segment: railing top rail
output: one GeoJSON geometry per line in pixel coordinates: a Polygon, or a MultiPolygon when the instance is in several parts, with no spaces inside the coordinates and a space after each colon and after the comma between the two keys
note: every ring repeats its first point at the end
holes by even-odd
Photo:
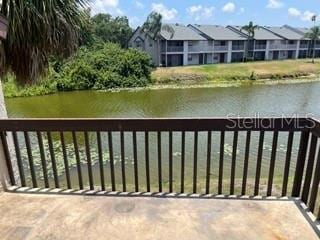
{"type": "Polygon", "coordinates": [[[320,124],[318,121],[311,118],[155,118],[151,119],[0,119],[0,131],[303,131],[313,129],[317,126],[319,128],[315,131],[320,135],[320,124]]]}

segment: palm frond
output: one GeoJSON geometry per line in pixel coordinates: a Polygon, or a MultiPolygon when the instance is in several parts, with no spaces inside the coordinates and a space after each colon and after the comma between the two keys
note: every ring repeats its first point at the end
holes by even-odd
{"type": "Polygon", "coordinates": [[[5,72],[10,69],[14,72],[19,82],[23,84],[35,82],[42,74],[46,73],[48,65],[48,57],[53,54],[67,56],[74,52],[77,47],[79,40],[79,31],[85,20],[85,13],[84,9],[88,6],[89,0],[70,0],[66,1],[56,0],[4,0],[2,3],[1,12],[5,15],[9,22],[8,33],[7,39],[3,42],[6,60],[3,67],[5,72]]]}
{"type": "Polygon", "coordinates": [[[172,39],[174,35],[175,31],[173,27],[167,24],[163,24],[161,30],[164,31],[168,32],[170,35],[170,39],[172,39]]]}

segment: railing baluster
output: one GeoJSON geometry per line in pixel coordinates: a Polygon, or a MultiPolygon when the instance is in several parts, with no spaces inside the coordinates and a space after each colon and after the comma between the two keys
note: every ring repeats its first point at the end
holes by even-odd
{"type": "Polygon", "coordinates": [[[305,176],[304,183],[301,200],[305,203],[307,204],[308,199],[310,190],[310,186],[313,172],[314,168],[315,154],[316,154],[317,140],[318,140],[316,136],[314,135],[312,135],[309,153],[309,156],[306,171],[305,176]]]}
{"type": "Polygon", "coordinates": [[[109,150],[110,166],[110,173],[111,179],[112,191],[116,191],[115,176],[114,164],[113,147],[112,133],[110,130],[108,133],[108,140],[109,150]]]}
{"type": "Polygon", "coordinates": [[[19,173],[21,185],[23,187],[27,186],[26,185],[24,170],[23,163],[21,157],[21,155],[19,143],[17,135],[17,132],[13,131],[15,132],[12,132],[13,138],[15,149],[15,150],[17,161],[19,173]]]}
{"type": "Polygon", "coordinates": [[[134,165],[134,174],[135,190],[137,192],[139,192],[139,183],[138,166],[137,149],[137,138],[135,130],[133,133],[133,149],[134,165]]]}
{"type": "Polygon", "coordinates": [[[184,184],[185,168],[185,131],[182,131],[181,140],[181,193],[184,193],[184,184]]]}
{"type": "Polygon", "coordinates": [[[193,193],[197,193],[197,173],[198,157],[198,131],[195,131],[194,134],[194,155],[193,172],[193,193]]]}
{"type": "Polygon", "coordinates": [[[71,189],[71,182],[70,177],[69,166],[67,156],[66,148],[65,143],[64,134],[61,130],[60,135],[60,137],[62,149],[63,156],[64,162],[65,171],[67,183],[67,188],[70,189],[71,189]]]}
{"type": "Polygon", "coordinates": [[[94,183],[93,178],[92,165],[90,149],[90,145],[89,140],[88,133],[86,130],[84,133],[85,141],[85,145],[87,161],[88,173],[89,180],[90,190],[94,190],[94,183]]]}
{"type": "Polygon", "coordinates": [[[121,153],[121,166],[122,178],[123,192],[126,192],[126,177],[125,160],[125,152],[124,137],[124,133],[122,130],[120,133],[120,137],[121,153]]]}
{"type": "Polygon", "coordinates": [[[146,181],[147,192],[150,192],[150,174],[149,157],[149,132],[147,131],[145,131],[145,159],[146,181]]]}
{"type": "Polygon", "coordinates": [[[251,132],[249,131],[247,131],[246,140],[245,155],[244,160],[243,177],[242,186],[242,190],[241,194],[244,195],[246,194],[247,178],[248,173],[249,159],[250,150],[251,132]]]}
{"type": "Polygon", "coordinates": [[[11,185],[16,185],[13,169],[11,159],[10,154],[6,137],[6,132],[1,132],[1,139],[3,147],[6,163],[8,172],[11,185]]]}
{"type": "Polygon", "coordinates": [[[173,152],[172,135],[172,131],[170,131],[169,134],[169,192],[172,193],[173,191],[173,152]]]}
{"type": "Polygon", "coordinates": [[[306,157],[309,139],[309,132],[302,132],[300,142],[298,157],[296,165],[296,168],[294,180],[292,193],[292,197],[299,197],[300,195],[301,188],[303,175],[306,157]]]}
{"type": "Polygon", "coordinates": [[[49,183],[47,171],[47,166],[45,154],[44,149],[43,143],[42,136],[41,132],[37,131],[37,135],[39,147],[41,160],[42,167],[43,171],[43,175],[44,179],[45,188],[49,188],[49,183]]]}
{"type": "Polygon", "coordinates": [[[79,151],[78,143],[76,133],[75,131],[72,131],[72,135],[74,147],[76,160],[77,166],[78,179],[79,185],[79,189],[82,190],[84,189],[82,177],[82,173],[81,164],[80,158],[79,151]]]}
{"type": "Polygon", "coordinates": [[[211,163],[211,152],[212,136],[212,132],[210,131],[208,131],[207,145],[207,161],[206,178],[206,194],[209,194],[210,192],[210,185],[211,163]]]}
{"type": "Polygon", "coordinates": [[[37,188],[37,181],[35,171],[32,152],[30,141],[30,140],[28,132],[25,131],[24,134],[25,141],[27,152],[29,164],[31,174],[32,184],[34,188],[37,188]]]}
{"type": "Polygon", "coordinates": [[[51,160],[53,173],[55,185],[55,188],[59,188],[59,178],[58,174],[56,161],[55,156],[53,145],[51,133],[49,131],[47,132],[48,142],[49,149],[51,160]]]}
{"type": "Polygon", "coordinates": [[[231,170],[230,187],[230,195],[234,195],[235,181],[236,163],[237,152],[238,136],[238,131],[236,131],[234,132],[233,147],[232,157],[231,170]]]}
{"type": "Polygon", "coordinates": [[[218,194],[222,194],[223,179],[224,159],[224,148],[225,136],[225,132],[223,131],[221,132],[220,141],[220,151],[219,168],[219,172],[218,189],[218,194]]]}
{"type": "Polygon", "coordinates": [[[317,161],[315,170],[314,175],[313,182],[312,184],[310,198],[309,203],[308,205],[311,212],[314,212],[316,200],[317,200],[319,186],[320,180],[320,148],[319,146],[317,161]]]}
{"type": "Polygon", "coordinates": [[[159,192],[162,192],[162,156],[161,139],[161,133],[159,130],[157,134],[158,151],[158,180],[159,192]]]}
{"type": "Polygon", "coordinates": [[[271,196],[272,194],[273,183],[274,173],[276,157],[278,141],[278,137],[279,133],[278,131],[275,131],[273,136],[273,140],[272,149],[270,165],[269,170],[268,183],[267,192],[267,196],[271,196]]]}
{"type": "Polygon", "coordinates": [[[288,136],[287,150],[286,155],[286,160],[284,170],[283,180],[282,191],[282,197],[285,197],[287,194],[288,181],[289,177],[290,166],[292,151],[293,141],[294,133],[295,132],[291,131],[288,136]]]}
{"type": "Polygon", "coordinates": [[[103,156],[102,145],[101,138],[101,134],[98,130],[97,133],[97,137],[98,153],[99,161],[100,175],[101,187],[102,191],[105,191],[105,182],[104,171],[103,156]]]}
{"type": "Polygon", "coordinates": [[[260,132],[259,142],[258,153],[256,169],[255,186],[254,190],[254,194],[255,196],[259,195],[259,186],[260,182],[261,168],[262,158],[263,152],[264,138],[265,132],[263,131],[260,132]]]}

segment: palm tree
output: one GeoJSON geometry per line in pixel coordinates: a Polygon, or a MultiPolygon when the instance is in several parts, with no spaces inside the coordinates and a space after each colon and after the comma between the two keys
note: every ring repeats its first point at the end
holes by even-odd
{"type": "Polygon", "coordinates": [[[161,14],[156,12],[151,12],[148,16],[146,21],[143,25],[142,27],[142,31],[146,33],[146,35],[150,37],[152,40],[157,41],[157,52],[159,64],[159,66],[161,61],[160,42],[161,36],[161,32],[164,31],[168,32],[170,34],[170,38],[172,38],[174,34],[174,30],[170,25],[164,24],[162,22],[162,18],[163,18],[161,14]]]}
{"type": "Polygon", "coordinates": [[[244,60],[245,61],[247,61],[248,54],[250,41],[254,39],[255,34],[255,30],[258,29],[259,29],[259,27],[258,25],[254,25],[252,21],[250,21],[248,25],[243,26],[240,30],[241,32],[244,31],[247,36],[247,43],[245,47],[244,60]]]}
{"type": "Polygon", "coordinates": [[[311,28],[310,31],[305,34],[305,37],[310,39],[311,41],[312,39],[312,63],[316,62],[315,61],[315,51],[317,39],[318,41],[320,38],[320,28],[319,26],[315,26],[311,28]]]}
{"type": "Polygon", "coordinates": [[[0,11],[2,15],[7,18],[9,22],[7,39],[1,44],[2,52],[0,62],[4,63],[0,67],[2,74],[4,74],[9,70],[14,73],[19,83],[24,84],[34,83],[39,77],[45,73],[48,67],[48,59],[50,55],[67,56],[74,52],[79,42],[79,35],[80,29],[86,19],[84,10],[90,0],[70,0],[66,1],[56,0],[2,0],[0,11]]]}

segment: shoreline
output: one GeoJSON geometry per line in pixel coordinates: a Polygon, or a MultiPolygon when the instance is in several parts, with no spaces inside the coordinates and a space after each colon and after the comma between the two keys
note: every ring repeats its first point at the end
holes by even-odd
{"type": "Polygon", "coordinates": [[[145,87],[129,88],[105,89],[91,89],[85,90],[63,91],[57,91],[49,93],[39,94],[34,95],[30,96],[5,96],[6,99],[18,98],[33,97],[45,96],[54,94],[65,93],[69,93],[79,91],[86,91],[109,92],[113,92],[113,93],[125,91],[134,92],[138,91],[151,90],[163,90],[178,89],[182,89],[219,88],[237,87],[250,86],[260,86],[264,85],[268,86],[277,85],[302,84],[317,82],[320,82],[320,76],[314,74],[309,76],[291,79],[268,79],[246,80],[230,80],[220,81],[222,80],[214,81],[205,81],[196,83],[192,83],[185,81],[178,83],[172,83],[162,84],[156,83],[145,87]]]}

